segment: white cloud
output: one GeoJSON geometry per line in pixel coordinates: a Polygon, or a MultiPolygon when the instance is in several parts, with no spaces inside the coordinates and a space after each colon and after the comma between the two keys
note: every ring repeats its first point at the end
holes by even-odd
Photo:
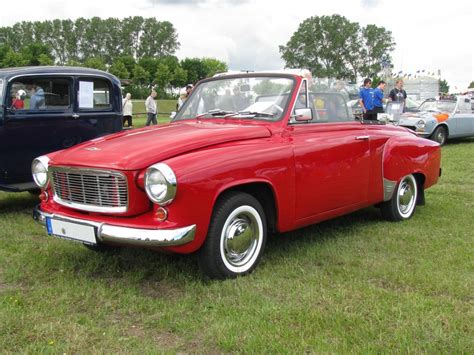
{"type": "Polygon", "coordinates": [[[357,1],[344,0],[327,2],[296,0],[289,2],[281,2],[269,0],[245,0],[241,1],[221,0],[158,0],[112,1],[82,0],[78,2],[64,2],[56,0],[23,0],[20,12],[9,9],[0,13],[0,23],[6,27],[17,22],[98,16],[103,18],[112,17],[145,16],[170,21],[177,29],[181,46],[178,57],[216,57],[227,62],[232,69],[247,69],[252,70],[281,68],[284,64],[280,58],[278,46],[286,43],[302,21],[311,16],[339,14],[363,25],[371,23],[384,27],[391,31],[397,44],[393,57],[396,70],[414,73],[419,69],[431,71],[441,70],[442,76],[452,86],[465,87],[474,79],[472,33],[473,6],[471,0],[460,0],[450,3],[424,0],[414,1],[365,0],[357,1]]]}

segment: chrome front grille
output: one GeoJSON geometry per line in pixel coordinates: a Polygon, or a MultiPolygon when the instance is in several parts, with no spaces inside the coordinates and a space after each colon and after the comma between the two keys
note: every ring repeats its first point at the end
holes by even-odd
{"type": "Polygon", "coordinates": [[[93,212],[118,213],[126,212],[128,208],[128,188],[126,176],[120,172],[103,170],[59,167],[51,167],[50,171],[54,200],[58,203],[65,206],[81,210],[93,212]]]}

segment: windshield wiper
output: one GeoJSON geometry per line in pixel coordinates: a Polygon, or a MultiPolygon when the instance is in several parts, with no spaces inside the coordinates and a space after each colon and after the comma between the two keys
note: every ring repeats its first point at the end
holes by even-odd
{"type": "Polygon", "coordinates": [[[253,116],[270,117],[274,117],[274,114],[262,112],[254,111],[240,111],[239,110],[238,115],[247,116],[253,116]]]}
{"type": "Polygon", "coordinates": [[[237,115],[238,113],[233,111],[229,111],[218,109],[214,109],[198,115],[197,114],[196,119],[198,119],[208,115],[215,116],[226,116],[226,117],[230,115],[237,115]]]}

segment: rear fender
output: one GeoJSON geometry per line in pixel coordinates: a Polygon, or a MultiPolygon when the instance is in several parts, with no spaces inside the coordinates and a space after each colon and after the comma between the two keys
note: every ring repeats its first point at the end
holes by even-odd
{"type": "Polygon", "coordinates": [[[395,187],[402,177],[411,174],[415,174],[419,182],[424,181],[422,188],[425,189],[436,183],[439,177],[441,152],[439,144],[430,140],[414,137],[393,137],[386,143],[383,158],[384,201],[391,199],[395,187]]]}

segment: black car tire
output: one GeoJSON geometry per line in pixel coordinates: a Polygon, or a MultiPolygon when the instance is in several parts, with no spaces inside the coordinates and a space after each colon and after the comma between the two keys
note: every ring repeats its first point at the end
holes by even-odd
{"type": "Polygon", "coordinates": [[[447,140],[448,136],[448,132],[445,126],[438,126],[434,131],[430,138],[434,141],[438,142],[441,146],[445,144],[447,140]]]}
{"type": "Polygon", "coordinates": [[[415,212],[418,196],[418,185],[414,176],[412,174],[404,176],[397,185],[391,199],[380,204],[382,216],[389,221],[400,221],[410,219],[415,212]]]}
{"type": "Polygon", "coordinates": [[[233,278],[251,273],[259,262],[264,249],[267,235],[265,213],[259,201],[249,194],[240,192],[231,192],[221,197],[216,204],[213,213],[206,240],[199,252],[198,262],[203,273],[211,279],[220,279],[233,278]]]}

